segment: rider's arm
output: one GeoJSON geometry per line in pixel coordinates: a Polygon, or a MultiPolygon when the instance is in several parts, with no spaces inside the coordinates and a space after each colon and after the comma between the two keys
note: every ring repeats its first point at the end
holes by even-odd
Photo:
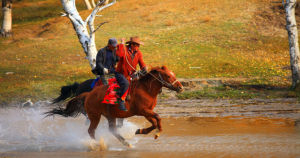
{"type": "Polygon", "coordinates": [[[142,54],[139,50],[138,57],[138,62],[141,70],[142,70],[147,67],[146,66],[146,65],[143,59],[142,54]]]}
{"type": "Polygon", "coordinates": [[[116,55],[120,58],[122,58],[124,56],[125,52],[125,45],[123,44],[118,44],[117,46],[116,55]]]}

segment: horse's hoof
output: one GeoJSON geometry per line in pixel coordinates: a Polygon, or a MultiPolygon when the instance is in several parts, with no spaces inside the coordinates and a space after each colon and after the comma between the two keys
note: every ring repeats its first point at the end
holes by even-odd
{"type": "Polygon", "coordinates": [[[129,148],[132,148],[132,145],[129,143],[125,141],[122,143],[129,148]]]}
{"type": "Polygon", "coordinates": [[[135,134],[139,134],[139,129],[137,129],[135,133],[135,134]]]}
{"type": "Polygon", "coordinates": [[[97,142],[95,140],[92,140],[85,142],[85,144],[88,148],[89,151],[93,151],[97,150],[98,146],[97,142]]]}
{"type": "Polygon", "coordinates": [[[142,134],[142,130],[141,129],[137,129],[135,133],[136,134],[142,134]]]}
{"type": "Polygon", "coordinates": [[[157,139],[160,135],[160,133],[156,133],[154,139],[157,139]]]}
{"type": "Polygon", "coordinates": [[[132,145],[130,144],[126,145],[129,147],[127,148],[132,148],[132,145]]]}

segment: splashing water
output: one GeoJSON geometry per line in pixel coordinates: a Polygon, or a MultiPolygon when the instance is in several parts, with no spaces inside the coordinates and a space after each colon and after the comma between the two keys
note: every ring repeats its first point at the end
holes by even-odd
{"type": "MultiPolygon", "coordinates": [[[[87,132],[88,126],[85,124],[86,118],[82,115],[76,118],[65,118],[58,116],[44,118],[43,113],[49,110],[49,106],[47,102],[38,102],[30,108],[21,108],[17,107],[1,108],[0,111],[0,152],[17,151],[85,151],[89,150],[87,143],[92,142],[87,132]]],[[[96,138],[98,139],[102,138],[107,146],[113,145],[115,148],[107,148],[110,150],[124,150],[124,147],[119,143],[117,139],[112,136],[108,130],[107,120],[102,117],[101,121],[96,131],[96,138]]],[[[139,127],[129,122],[124,121],[124,126],[118,131],[128,139],[133,138],[135,130],[139,127]]],[[[130,142],[133,143],[137,142],[137,139],[130,142]]]]}
{"type": "MultiPolygon", "coordinates": [[[[159,139],[154,140],[153,136],[154,132],[151,134],[143,136],[135,136],[135,129],[143,127],[148,127],[147,122],[144,118],[130,120],[136,122],[141,125],[138,126],[130,122],[124,121],[124,126],[118,131],[135,148],[129,149],[120,143],[108,130],[108,125],[107,120],[102,117],[101,121],[96,131],[96,136],[97,140],[90,140],[87,130],[89,126],[85,124],[86,120],[83,115],[76,118],[52,117],[44,118],[43,113],[50,110],[49,103],[45,102],[36,103],[30,108],[20,108],[16,106],[12,106],[0,109],[0,156],[15,157],[21,157],[31,152],[26,158],[31,157],[79,157],[84,153],[91,150],[95,151],[108,150],[104,152],[89,152],[90,157],[99,157],[99,155],[111,157],[149,157],[149,153],[156,155],[154,157],[233,157],[245,157],[246,154],[250,157],[300,157],[300,149],[300,129],[284,119],[273,120],[265,118],[254,118],[249,119],[245,118],[231,119],[227,118],[173,117],[163,118],[163,123],[164,131],[159,139]]],[[[170,108],[165,108],[166,111],[170,111],[170,108]]]]}

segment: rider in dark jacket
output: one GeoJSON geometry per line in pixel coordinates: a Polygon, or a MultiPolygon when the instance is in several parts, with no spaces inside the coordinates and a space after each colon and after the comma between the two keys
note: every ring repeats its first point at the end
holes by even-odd
{"type": "Polygon", "coordinates": [[[107,85],[108,83],[105,77],[105,75],[110,74],[114,74],[115,72],[115,67],[118,60],[118,58],[116,55],[116,48],[118,44],[116,39],[114,38],[110,38],[108,42],[107,46],[99,50],[96,57],[96,66],[92,71],[94,74],[99,75],[101,80],[104,85],[107,85]]]}

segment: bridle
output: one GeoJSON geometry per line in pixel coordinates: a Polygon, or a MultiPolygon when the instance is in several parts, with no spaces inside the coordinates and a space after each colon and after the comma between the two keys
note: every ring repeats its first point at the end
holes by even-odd
{"type": "Polygon", "coordinates": [[[174,84],[180,81],[177,80],[177,79],[171,83],[165,81],[161,75],[161,74],[159,71],[158,74],[159,78],[158,78],[150,72],[149,73],[150,75],[158,81],[164,86],[170,88],[174,88],[174,84]]]}

